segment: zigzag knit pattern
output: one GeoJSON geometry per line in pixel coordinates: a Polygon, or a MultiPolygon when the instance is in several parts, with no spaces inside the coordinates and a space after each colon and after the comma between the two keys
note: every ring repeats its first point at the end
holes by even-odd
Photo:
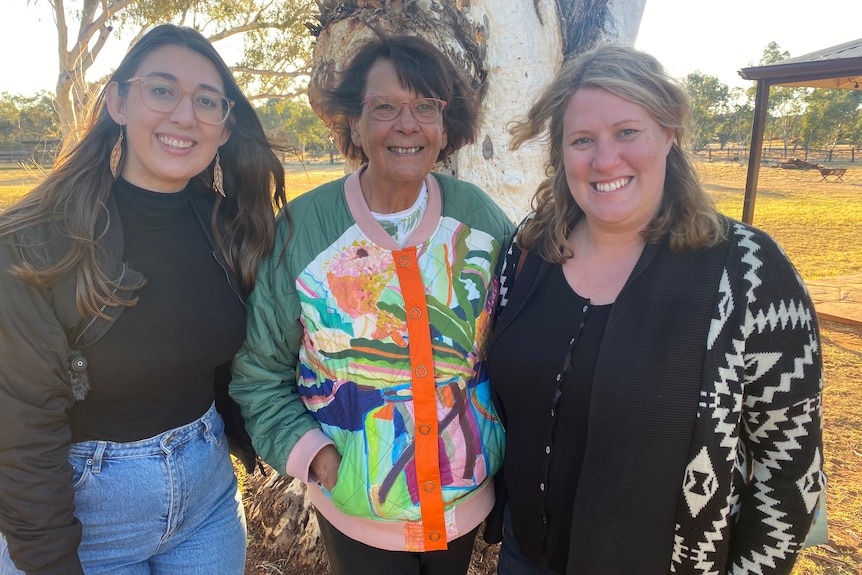
{"type": "Polygon", "coordinates": [[[732,231],[733,247],[723,273],[717,305],[708,338],[707,362],[692,452],[686,472],[677,523],[671,573],[707,575],[775,575],[789,573],[810,525],[810,519],[826,480],[822,472],[821,431],[822,368],[815,312],[802,281],[778,246],[764,233],[736,222],[732,231]]]}
{"type": "MultiPolygon", "coordinates": [[[[813,513],[827,481],[822,471],[822,373],[821,352],[815,311],[803,282],[782,250],[766,233],[733,221],[727,260],[724,266],[706,344],[704,370],[696,425],[678,505],[674,547],[668,573],[687,575],[788,575],[811,525],[813,513]]],[[[500,306],[507,305],[521,251],[512,243],[501,275],[500,306]]]]}

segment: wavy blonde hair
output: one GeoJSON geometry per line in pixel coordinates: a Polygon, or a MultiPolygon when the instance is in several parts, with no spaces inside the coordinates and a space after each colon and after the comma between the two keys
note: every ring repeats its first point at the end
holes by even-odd
{"type": "Polygon", "coordinates": [[[716,245],[726,238],[726,224],[702,186],[690,154],[685,147],[685,127],[692,112],[686,93],[653,56],[624,45],[606,44],[568,60],[535,102],[524,119],[510,123],[511,149],[517,149],[525,142],[541,136],[547,145],[546,179],[540,183],[532,199],[535,216],[524,224],[518,234],[518,245],[523,249],[538,249],[545,260],[559,264],[572,256],[567,240],[569,233],[584,213],[575,201],[568,188],[563,159],[563,117],[571,96],[581,88],[599,88],[641,106],[663,127],[674,129],[674,140],[668,155],[662,202],[659,212],[642,234],[646,242],[657,242],[667,237],[672,251],[683,251],[716,245]]]}

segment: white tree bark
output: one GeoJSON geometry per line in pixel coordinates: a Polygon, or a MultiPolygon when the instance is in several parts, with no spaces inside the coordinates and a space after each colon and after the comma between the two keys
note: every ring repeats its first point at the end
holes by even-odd
{"type": "Polygon", "coordinates": [[[455,176],[480,185],[516,223],[526,213],[532,194],[544,174],[542,148],[539,143],[529,142],[514,152],[509,150],[508,122],[527,113],[534,98],[551,79],[563,60],[563,40],[557,18],[555,2],[546,0],[534,3],[519,1],[481,0],[472,4],[470,10],[470,20],[483,23],[487,36],[487,49],[485,60],[488,72],[487,88],[482,103],[482,129],[476,143],[458,151],[454,160],[455,176]]]}
{"type": "Polygon", "coordinates": [[[441,170],[478,185],[488,192],[513,219],[517,220],[528,211],[530,197],[545,174],[541,142],[528,143],[516,151],[510,151],[507,124],[526,113],[535,97],[554,75],[567,55],[580,52],[602,42],[634,43],[646,0],[437,0],[356,0],[352,2],[318,1],[321,24],[314,50],[310,102],[315,106],[313,86],[317,83],[329,83],[349,59],[355,43],[373,36],[372,27],[385,31],[418,34],[433,41],[465,68],[482,92],[483,127],[476,143],[457,152],[441,170]]]}

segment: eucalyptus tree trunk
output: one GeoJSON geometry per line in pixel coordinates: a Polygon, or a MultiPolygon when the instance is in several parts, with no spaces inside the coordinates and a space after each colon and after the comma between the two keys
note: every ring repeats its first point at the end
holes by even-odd
{"type": "MultiPolygon", "coordinates": [[[[375,30],[421,35],[437,45],[465,70],[482,97],[483,126],[476,143],[461,150],[437,169],[481,186],[516,222],[528,210],[530,198],[545,174],[540,143],[525,145],[515,152],[509,150],[508,122],[525,114],[541,89],[549,82],[565,58],[603,42],[616,41],[633,45],[646,0],[355,0],[343,2],[318,0],[318,24],[310,27],[315,38],[309,101],[315,108],[315,86],[330,84],[351,56],[355,45],[373,36],[375,30]]],[[[266,573],[265,567],[257,568],[258,558],[270,553],[269,558],[284,574],[321,575],[330,573],[319,544],[315,518],[298,480],[257,476],[247,479],[246,491],[251,499],[247,505],[251,547],[248,573],[266,573]]],[[[474,554],[470,575],[495,574],[497,549],[478,540],[474,554]]],[[[347,172],[357,167],[348,165],[347,172]]]]}

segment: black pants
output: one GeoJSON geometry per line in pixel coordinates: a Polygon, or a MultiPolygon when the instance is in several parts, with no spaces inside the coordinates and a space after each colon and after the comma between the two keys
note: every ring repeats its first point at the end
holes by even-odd
{"type": "Polygon", "coordinates": [[[447,550],[423,552],[405,552],[384,550],[372,547],[352,539],[341,533],[318,512],[316,512],[318,523],[333,575],[367,575],[371,574],[390,575],[464,575],[468,570],[474,542],[479,526],[467,534],[449,542],[447,550]]]}

